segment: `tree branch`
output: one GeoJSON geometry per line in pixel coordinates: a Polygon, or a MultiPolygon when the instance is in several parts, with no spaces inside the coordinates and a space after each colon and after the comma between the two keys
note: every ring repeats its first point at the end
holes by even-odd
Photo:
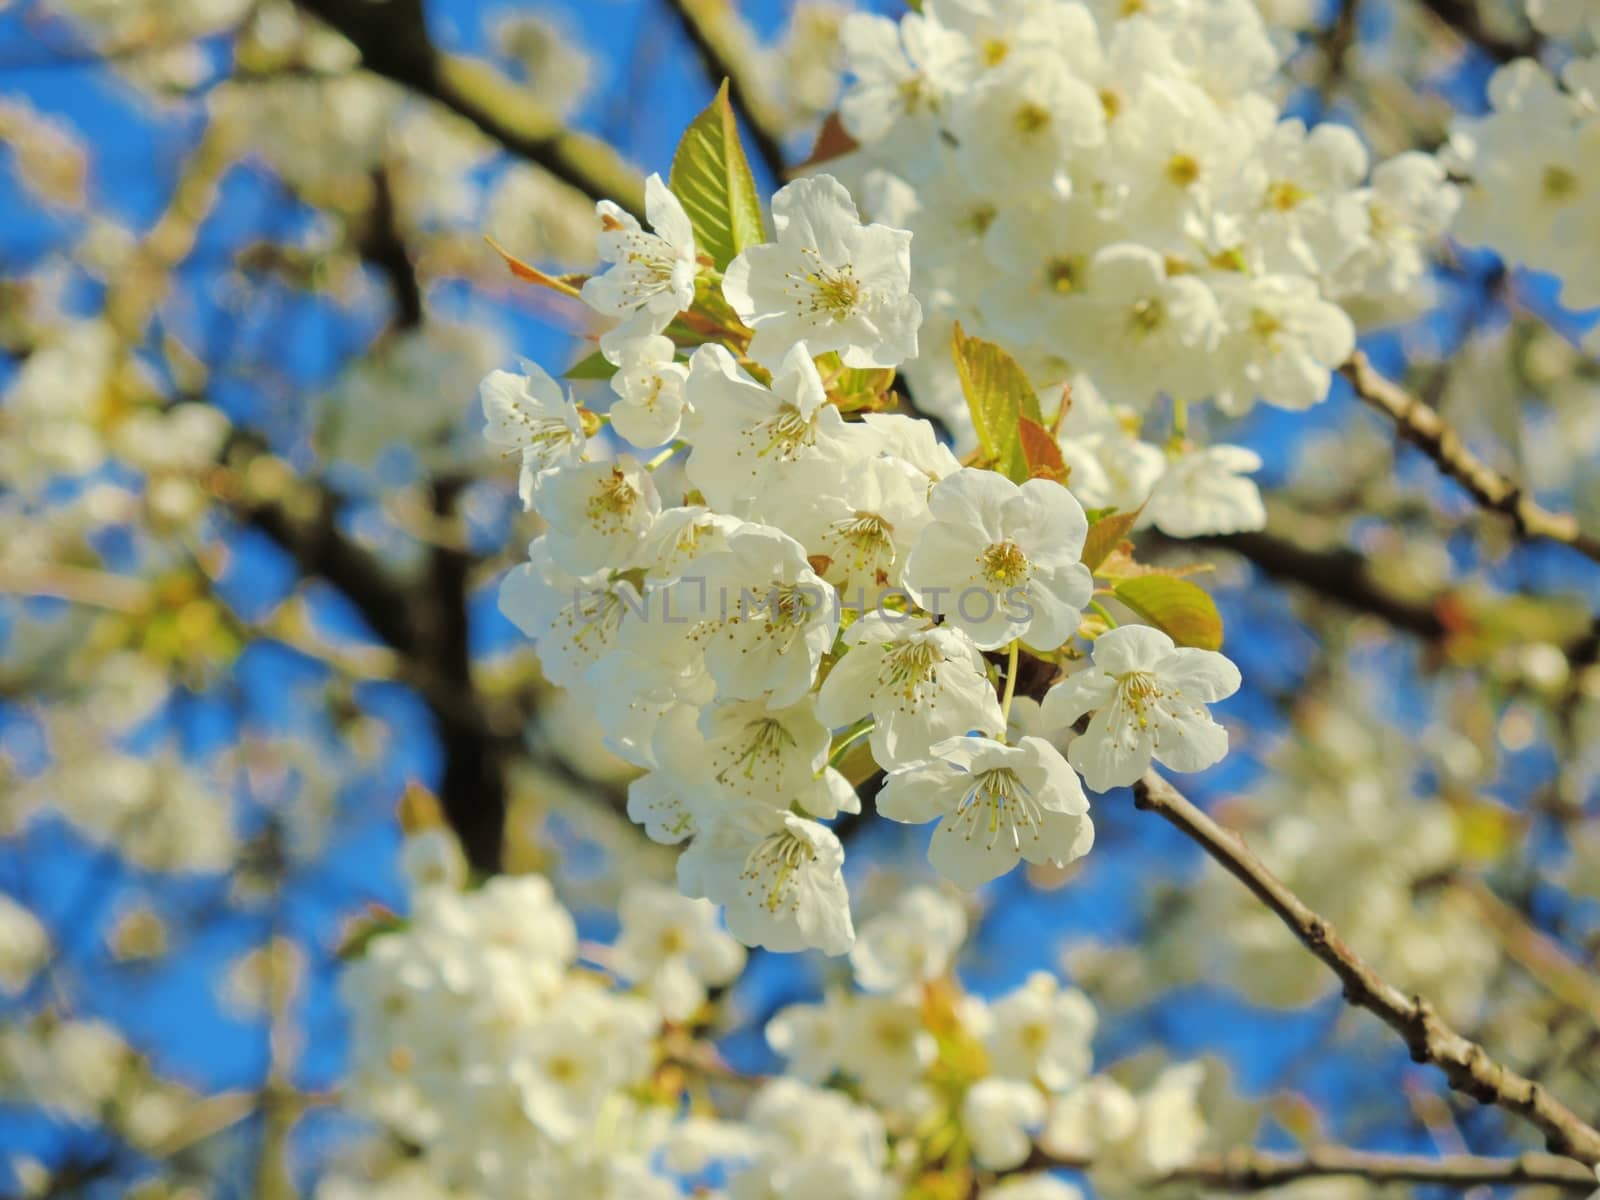
{"type": "Polygon", "coordinates": [[[1153,770],[1134,784],[1135,803],[1139,808],[1155,812],[1193,840],[1260,899],[1343,984],[1346,1001],[1375,1014],[1403,1038],[1415,1062],[1432,1064],[1443,1072],[1452,1088],[1521,1117],[1544,1133],[1547,1150],[1591,1165],[1600,1164],[1600,1133],[1535,1082],[1492,1060],[1483,1047],[1451,1029],[1423,996],[1405,994],[1385,980],[1344,942],[1332,926],[1304,903],[1255,856],[1238,834],[1216,823],[1153,770]]]}
{"type": "Polygon", "coordinates": [[[1422,1155],[1390,1154],[1335,1147],[1314,1147],[1301,1154],[1280,1154],[1251,1150],[1201,1158],[1166,1175],[1162,1182],[1183,1181],[1240,1192],[1266,1190],[1304,1179],[1327,1177],[1356,1177],[1375,1183],[1433,1183],[1467,1187],[1502,1184],[1537,1184],[1572,1192],[1590,1192],[1596,1185],[1595,1173],[1569,1158],[1531,1152],[1511,1159],[1466,1155],[1437,1158],[1422,1155]]]}
{"type": "Polygon", "coordinates": [[[1503,64],[1519,58],[1537,56],[1541,41],[1535,34],[1519,42],[1507,39],[1494,32],[1484,20],[1473,0],[1421,0],[1422,6],[1440,22],[1466,42],[1476,47],[1496,62],[1503,64]]]}
{"type": "Polygon", "coordinates": [[[427,30],[421,0],[393,0],[380,4],[364,0],[295,0],[301,8],[327,23],[355,45],[368,69],[453,110],[513,154],[535,164],[595,199],[608,198],[643,218],[643,183],[638,171],[604,140],[567,130],[559,117],[542,107],[530,93],[486,63],[437,50],[427,30]]]}
{"type": "MultiPolygon", "coordinates": [[[[346,597],[378,635],[405,663],[404,680],[416,688],[428,708],[444,749],[444,771],[439,798],[475,869],[491,871],[499,866],[506,802],[503,757],[520,749],[519,739],[497,731],[472,683],[467,647],[466,604],[468,557],[456,549],[436,548],[425,587],[415,592],[398,587],[380,562],[337,529],[337,501],[328,491],[290,475],[252,491],[252,482],[272,480],[275,473],[252,468],[253,456],[236,448],[231,471],[219,477],[219,498],[243,521],[265,534],[293,558],[303,574],[324,579],[346,597]]],[[[436,485],[434,501],[442,515],[452,512],[460,484],[445,481],[436,485]]]]}
{"type": "Polygon", "coordinates": [[[1308,549],[1291,540],[1266,531],[1209,536],[1194,541],[1235,552],[1272,577],[1303,585],[1317,595],[1351,610],[1376,616],[1394,628],[1429,642],[1442,641],[1449,632],[1436,603],[1400,595],[1378,583],[1366,559],[1359,552],[1343,547],[1323,551],[1308,549]]]}
{"type": "Polygon", "coordinates": [[[744,54],[732,22],[736,17],[726,0],[669,0],[669,6],[674,10],[701,60],[706,76],[714,88],[725,78],[729,81],[729,98],[736,112],[746,126],[763,162],[775,180],[782,183],[787,169],[781,143],[781,122],[764,95],[741,64],[744,54]]]}
{"type": "Polygon", "coordinates": [[[1362,400],[1394,421],[1401,436],[1421,449],[1443,473],[1459,482],[1484,509],[1509,517],[1519,537],[1528,540],[1549,540],[1572,548],[1600,564],[1600,539],[1582,532],[1572,514],[1551,512],[1538,504],[1521,486],[1480,459],[1431,408],[1374,370],[1364,354],[1357,352],[1339,370],[1362,400]]]}

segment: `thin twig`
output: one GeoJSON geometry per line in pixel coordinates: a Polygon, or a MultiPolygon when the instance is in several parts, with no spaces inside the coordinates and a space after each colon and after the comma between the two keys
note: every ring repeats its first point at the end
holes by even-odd
{"type": "Polygon", "coordinates": [[[1362,401],[1393,419],[1402,437],[1419,447],[1445,474],[1461,483],[1484,509],[1509,517],[1518,535],[1526,540],[1547,540],[1567,545],[1600,564],[1600,538],[1583,533],[1572,514],[1551,512],[1538,504],[1520,485],[1481,460],[1435,412],[1410,393],[1377,372],[1359,351],[1339,369],[1362,401]]]}
{"type": "Polygon", "coordinates": [[[1464,41],[1474,46],[1496,62],[1504,64],[1520,58],[1537,56],[1542,40],[1535,34],[1519,41],[1501,36],[1492,29],[1480,13],[1474,0],[1421,0],[1422,7],[1464,41]]]}
{"type": "Polygon", "coordinates": [[[737,114],[745,125],[761,159],[773,178],[782,183],[787,169],[783,153],[780,121],[767,98],[740,60],[749,57],[738,36],[737,15],[726,0],[669,0],[669,5],[675,12],[699,56],[709,82],[715,88],[725,78],[729,83],[729,98],[737,114]]]}
{"type": "Polygon", "coordinates": [[[429,36],[420,0],[394,0],[380,5],[363,0],[295,0],[301,8],[326,22],[356,46],[366,68],[456,112],[509,152],[535,164],[594,199],[608,198],[642,218],[643,179],[638,171],[604,140],[568,129],[558,115],[541,106],[528,89],[510,80],[488,63],[439,50],[429,36]]]}
{"type": "Polygon", "coordinates": [[[1459,1154],[1440,1158],[1423,1155],[1379,1153],[1336,1147],[1314,1147],[1302,1153],[1284,1154],[1250,1150],[1199,1159],[1166,1175],[1164,1182],[1184,1181],[1236,1191],[1266,1190],[1300,1180],[1323,1177],[1354,1177],[1377,1183],[1433,1183],[1467,1187],[1496,1184],[1538,1184],[1573,1192],[1590,1192],[1596,1185],[1595,1173],[1569,1158],[1531,1152],[1511,1159],[1459,1154]]]}
{"type": "Polygon", "coordinates": [[[1543,1132],[1548,1150],[1591,1165],[1600,1164],[1600,1133],[1534,1081],[1493,1060],[1484,1048],[1450,1028],[1427,999],[1400,991],[1354,952],[1327,921],[1312,910],[1256,857],[1238,834],[1218,824],[1152,770],[1133,785],[1136,806],[1156,813],[1191,838],[1262,901],[1343,983],[1346,1001],[1375,1014],[1403,1037],[1414,1061],[1432,1064],[1443,1072],[1451,1088],[1520,1116],[1543,1132]]]}

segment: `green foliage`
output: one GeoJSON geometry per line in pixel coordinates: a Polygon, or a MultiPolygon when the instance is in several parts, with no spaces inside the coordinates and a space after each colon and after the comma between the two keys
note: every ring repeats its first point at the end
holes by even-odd
{"type": "Polygon", "coordinates": [[[604,357],[599,351],[595,351],[574,364],[565,371],[563,377],[569,380],[600,381],[607,381],[615,375],[617,368],[604,357]]]}
{"type": "Polygon", "coordinates": [[[1020,432],[1020,421],[1025,417],[1039,426],[1043,424],[1036,393],[1019,364],[1008,353],[993,343],[967,336],[957,322],[952,341],[956,367],[984,457],[997,470],[1018,483],[1030,478],[1030,468],[1020,432]]]}
{"type": "Polygon", "coordinates": [[[683,206],[692,225],[698,251],[708,256],[720,271],[746,247],[767,239],[759,195],[738,134],[736,119],[728,95],[728,84],[725,79],[712,103],[689,125],[675,153],[668,184],[683,206]]]}
{"type": "Polygon", "coordinates": [[[1114,584],[1113,593],[1117,600],[1172,637],[1176,644],[1219,651],[1223,640],[1222,619],[1210,594],[1191,581],[1164,574],[1146,573],[1120,579],[1114,584]]]}

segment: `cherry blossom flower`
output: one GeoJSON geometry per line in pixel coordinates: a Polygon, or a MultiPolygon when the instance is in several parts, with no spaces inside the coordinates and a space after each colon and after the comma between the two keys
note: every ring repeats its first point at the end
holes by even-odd
{"type": "Polygon", "coordinates": [[[910,233],[878,225],[862,225],[850,194],[833,176],[817,175],[793,182],[775,194],[771,206],[777,241],[748,248],[727,266],[722,291],[743,322],[755,331],[749,354],[759,362],[776,365],[796,342],[806,341],[813,355],[837,350],[846,364],[853,367],[893,366],[917,354],[917,330],[921,322],[920,304],[910,292],[910,233]]]}
{"type": "Polygon", "coordinates": [[[1052,481],[1035,479],[1018,486],[995,472],[965,469],[937,484],[929,499],[933,519],[910,554],[905,571],[906,586],[917,603],[968,634],[980,649],[996,649],[1019,637],[1039,649],[1053,650],[1071,636],[1092,593],[1092,578],[1079,559],[1087,529],[1087,518],[1067,489],[1052,481]]]}
{"type": "Polygon", "coordinates": [[[583,282],[582,299],[598,312],[625,320],[602,337],[601,350],[616,363],[623,346],[643,335],[660,333],[675,316],[693,304],[697,260],[692,227],[682,204],[656,173],[647,178],[645,188],[646,213],[654,233],[644,232],[636,218],[607,199],[596,204],[601,223],[598,245],[601,258],[612,265],[610,269],[583,282]]]}
{"type": "Polygon", "coordinates": [[[880,815],[910,824],[939,819],[930,844],[929,861],[957,886],[970,890],[1012,869],[1018,862],[1066,864],[1086,854],[1093,842],[1093,828],[1082,786],[1059,752],[1040,738],[1025,737],[1014,747],[987,738],[953,737],[932,746],[929,759],[892,770],[876,801],[880,815]]]}
{"type": "Polygon", "coordinates": [[[521,464],[519,491],[525,507],[531,506],[534,485],[541,472],[580,461],[586,442],[580,413],[561,387],[541,366],[524,362],[522,374],[498,370],[485,377],[480,388],[480,400],[487,423],[484,436],[490,442],[520,456],[521,464]]]}
{"type": "Polygon", "coordinates": [[[581,464],[547,472],[538,479],[534,493],[534,506],[550,528],[545,538],[552,558],[559,567],[573,575],[585,575],[607,567],[618,569],[630,565],[661,508],[652,476],[633,457],[625,455],[612,460],[581,464]]]}
{"type": "Polygon", "coordinates": [[[685,895],[706,898],[723,906],[729,931],[743,943],[785,953],[813,947],[833,956],[847,953],[855,937],[841,869],[844,855],[838,840],[828,828],[792,814],[754,804],[733,808],[710,827],[699,832],[678,860],[678,881],[685,895]]]}
{"type": "Polygon", "coordinates": [[[934,741],[975,731],[998,735],[1004,726],[996,693],[985,672],[982,656],[967,635],[951,625],[927,627],[905,616],[874,613],[859,619],[844,634],[850,650],[834,665],[818,693],[817,715],[830,726],[843,726],[865,715],[874,717],[870,740],[874,760],[886,768],[926,758],[934,741]]]}
{"type": "Polygon", "coordinates": [[[1205,705],[1227,697],[1239,688],[1240,673],[1227,658],[1216,652],[1175,645],[1167,634],[1147,626],[1125,625],[1108,631],[1095,640],[1091,665],[1052,688],[1043,701],[1043,718],[1055,729],[1070,726],[1086,713],[1095,713],[1086,731],[1069,744],[1068,759],[1092,789],[1101,792],[1133,783],[1156,761],[1176,771],[1198,771],[1221,760],[1228,748],[1227,731],[1213,720],[1205,705]]]}
{"type": "Polygon", "coordinates": [[[688,366],[675,361],[675,347],[669,339],[658,333],[623,342],[615,351],[618,369],[609,384],[618,398],[608,410],[612,428],[633,445],[646,448],[668,443],[677,435],[684,415],[688,366]]]}

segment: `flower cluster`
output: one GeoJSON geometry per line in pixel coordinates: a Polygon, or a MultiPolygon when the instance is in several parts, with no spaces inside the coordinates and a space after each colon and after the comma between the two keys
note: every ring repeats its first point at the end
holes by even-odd
{"type": "MultiPolygon", "coordinates": [[[[1600,306],[1600,58],[1569,60],[1558,79],[1535,59],[1519,59],[1499,69],[1488,86],[1491,111],[1485,116],[1459,119],[1452,127],[1450,150],[1456,166],[1470,177],[1456,233],[1467,243],[1490,247],[1513,262],[1555,274],[1562,282],[1562,303],[1575,310],[1600,306]]],[[[1562,7],[1543,6],[1545,13],[1562,7]]]]}
{"type": "Polygon", "coordinates": [[[743,967],[744,951],[717,926],[713,907],[654,888],[632,892],[622,907],[623,931],[608,957],[616,976],[634,985],[628,992],[578,963],[579,945],[572,918],[540,876],[500,876],[472,893],[457,890],[456,852],[441,832],[409,839],[408,866],[417,886],[412,919],[403,931],[377,935],[342,979],[346,1001],[357,1015],[353,1091],[363,1110],[418,1149],[430,1176],[482,1196],[560,1195],[670,1197],[679,1193],[652,1173],[647,1160],[670,1119],[665,1104],[676,1097],[655,1095],[665,1021],[688,1018],[704,1002],[706,986],[728,983],[743,967]]]}
{"type": "Polygon", "coordinates": [[[876,810],[903,823],[937,822],[929,857],[948,879],[972,889],[1024,862],[1067,864],[1089,851],[1094,832],[1079,775],[1047,737],[1006,734],[1021,666],[1036,661],[1048,669],[1083,657],[1075,639],[1103,634],[1089,675],[1073,675],[1036,732],[1059,734],[1090,711],[1100,714],[1073,746],[1073,762],[1099,791],[1133,782],[1154,758],[1177,770],[1203,769],[1226,753],[1226,735],[1203,707],[1238,687],[1237,671],[1210,649],[1178,648],[1159,629],[1083,623],[1097,586],[1084,555],[1090,524],[1058,455],[1055,474],[961,465],[926,420],[890,411],[892,369],[917,353],[922,306],[911,290],[910,233],[861,221],[851,195],[830,175],[792,182],[772,199],[773,241],[750,241],[717,272],[681,200],[658,176],[646,188],[648,228],[613,203],[600,203],[600,250],[610,269],[568,289],[615,323],[598,339],[616,401],[604,417],[582,408],[539,366],[491,373],[481,390],[489,440],[521,459],[521,495],[547,526],[501,588],[501,609],[534,640],[547,678],[587,698],[611,749],[644,772],[629,788],[629,813],[659,843],[687,843],[677,865],[683,892],[723,906],[731,932],[749,945],[844,954],[854,939],[839,838],[824,822],[860,810],[851,748],[861,737],[886,778],[876,810]]]}
{"type": "Polygon", "coordinates": [[[713,906],[642,882],[624,893],[614,944],[579,943],[571,916],[541,876],[501,876],[474,891],[462,891],[459,852],[442,831],[422,831],[408,839],[404,859],[414,885],[413,914],[404,927],[377,931],[346,970],[342,989],[355,1017],[354,1102],[412,1154],[381,1167],[366,1164],[367,1186],[331,1179],[318,1193],[326,1199],[409,1185],[420,1195],[670,1197],[705,1179],[725,1182],[718,1195],[796,1200],[826,1191],[845,1200],[887,1200],[942,1180],[980,1179],[983,1197],[1029,1195],[1076,1200],[1077,1190],[1026,1163],[1086,1167],[1097,1185],[1123,1186],[1169,1172],[1194,1158],[1209,1131],[1199,1105],[1202,1064],[1096,1074],[1091,1044],[1098,1018],[1089,997],[1042,972],[990,1002],[963,991],[953,970],[969,926],[964,906],[943,890],[913,887],[865,923],[849,960],[860,991],[831,993],[821,1004],[790,1004],[769,1020],[765,1035],[788,1068],[766,1082],[737,1076],[706,1040],[707,988],[728,983],[743,967],[743,950],[717,926],[713,906]]]}
{"type": "MultiPolygon", "coordinates": [[[[1160,1175],[1192,1159],[1207,1132],[1196,1102],[1205,1073],[1199,1063],[1174,1066],[1153,1077],[1138,1094],[1110,1074],[1094,1074],[1092,1043],[1098,1021],[1090,998],[1044,972],[1034,972],[1020,987],[991,1001],[962,992],[950,972],[966,933],[965,911],[944,892],[916,887],[864,924],[850,960],[860,992],[831,994],[822,1004],[794,1004],[780,1011],[766,1027],[768,1043],[787,1059],[786,1076],[808,1082],[845,1079],[893,1128],[916,1126],[949,1157],[994,1172],[1015,1172],[1033,1157],[1090,1166],[1101,1185],[1160,1175]]],[[[1024,1174],[1010,1177],[1007,1187],[1035,1178],[1041,1187],[1056,1181],[1024,1174]]],[[[879,1194],[857,1189],[851,1196],[879,1194]]]]}
{"type": "MultiPolygon", "coordinates": [[[[850,83],[841,101],[840,120],[860,147],[833,168],[851,174],[873,215],[908,227],[916,236],[915,291],[924,301],[923,345],[939,345],[955,322],[1006,343],[1053,406],[1067,383],[1072,403],[1063,432],[1076,492],[1086,506],[1146,507],[1142,520],[1177,536],[1261,527],[1265,517],[1249,473],[1261,463],[1237,446],[1196,446],[1187,436],[1186,404],[1210,399],[1225,416],[1242,413],[1259,400],[1288,409],[1307,409],[1326,396],[1332,370],[1353,350],[1354,318],[1391,315],[1414,308],[1426,268],[1425,243],[1448,224],[1457,201],[1441,167],[1431,156],[1408,152],[1369,170],[1369,154],[1350,128],[1281,118],[1273,82],[1282,54],[1255,5],[1245,1],[1125,5],[1065,0],[932,0],[898,21],[864,14],[848,18],[841,34],[850,83]],[[1140,439],[1153,401],[1163,395],[1174,401],[1173,435],[1164,446],[1140,439]]],[[[926,353],[905,367],[919,402],[959,431],[968,424],[959,382],[946,357],[926,353]]]]}

